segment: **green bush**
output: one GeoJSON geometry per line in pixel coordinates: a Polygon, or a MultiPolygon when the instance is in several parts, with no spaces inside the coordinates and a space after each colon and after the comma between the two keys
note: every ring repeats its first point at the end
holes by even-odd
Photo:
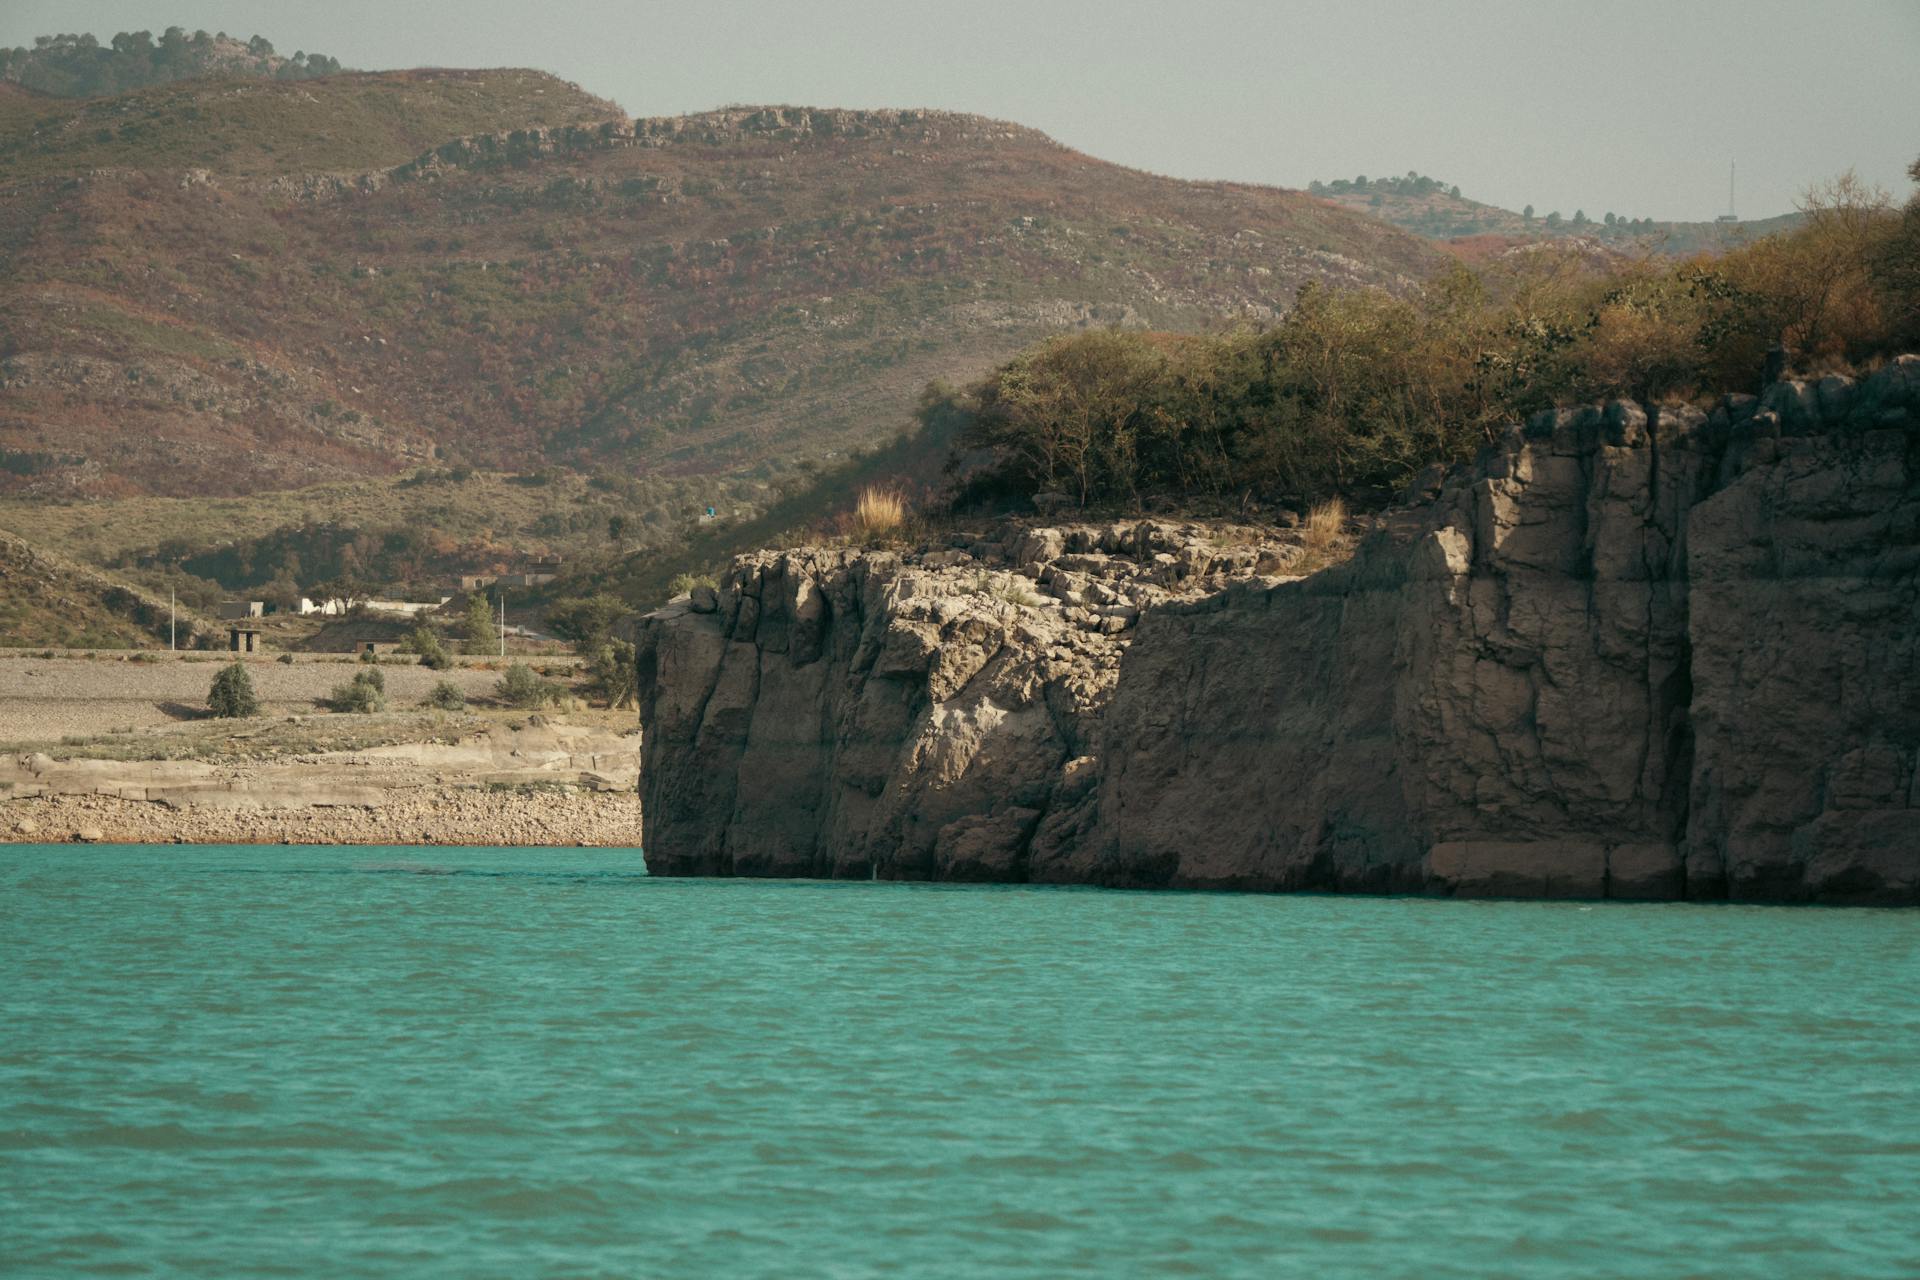
{"type": "Polygon", "coordinates": [[[244,718],[259,714],[259,705],[250,677],[243,664],[236,660],[217,674],[211,685],[207,701],[209,712],[216,718],[244,718]]]}
{"type": "Polygon", "coordinates": [[[322,700],[323,705],[332,711],[364,714],[386,710],[383,675],[376,669],[358,672],[350,682],[336,686],[329,696],[322,700]]]}
{"type": "Polygon", "coordinates": [[[419,656],[421,665],[435,671],[446,670],[453,665],[452,659],[436,631],[425,625],[421,625],[409,637],[403,646],[419,656]]]}
{"type": "Polygon", "coordinates": [[[588,671],[591,688],[613,709],[624,709],[636,705],[638,693],[638,673],[636,648],[631,642],[610,639],[597,648],[589,663],[588,671]]]}
{"type": "Polygon", "coordinates": [[[558,699],[562,692],[557,684],[541,679],[527,664],[513,663],[495,686],[495,696],[508,705],[523,709],[537,708],[558,699]]]}
{"type": "Polygon", "coordinates": [[[437,710],[452,711],[465,710],[466,700],[460,689],[450,681],[443,680],[436,683],[424,700],[424,705],[437,710]]]}
{"type": "Polygon", "coordinates": [[[697,574],[682,572],[670,581],[668,589],[669,598],[687,594],[698,587],[718,588],[717,578],[710,574],[697,574]]]}

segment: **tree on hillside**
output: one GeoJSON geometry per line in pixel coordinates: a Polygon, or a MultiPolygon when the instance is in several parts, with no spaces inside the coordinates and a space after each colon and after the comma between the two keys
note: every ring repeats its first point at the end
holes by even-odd
{"type": "Polygon", "coordinates": [[[79,33],[37,37],[33,48],[0,49],[0,81],[11,81],[53,96],[80,97],[108,95],[210,73],[285,79],[307,79],[340,71],[338,60],[322,55],[299,55],[290,60],[276,56],[270,43],[258,35],[244,44],[221,33],[217,37],[203,30],[188,34],[183,27],[168,27],[156,41],[151,31],[119,32],[103,47],[93,34],[79,33]]]}
{"type": "Polygon", "coordinates": [[[1522,212],[1523,219],[1529,221],[1533,219],[1535,211],[1533,206],[1529,203],[1524,208],[1522,212]]]}
{"type": "Polygon", "coordinates": [[[1899,302],[1889,297],[1884,272],[1886,245],[1897,241],[1902,219],[1894,214],[1889,193],[1847,172],[1837,179],[1811,187],[1798,204],[1805,221],[1792,235],[1765,237],[1732,262],[1731,277],[1741,290],[1766,300],[1752,307],[1770,338],[1805,357],[1823,356],[1850,359],[1885,344],[1899,302]]]}
{"type": "Polygon", "coordinates": [[[1098,494],[1130,495],[1137,470],[1137,453],[1144,439],[1162,433],[1168,361],[1165,353],[1134,335],[1112,330],[1088,332],[1048,341],[1012,361],[986,390],[989,401],[961,435],[965,446],[1005,450],[1046,490],[1065,491],[1082,507],[1098,494]]]}
{"type": "Polygon", "coordinates": [[[1561,224],[1563,220],[1561,215],[1557,210],[1549,213],[1545,220],[1548,227],[1553,228],[1558,228],[1561,224]]]}

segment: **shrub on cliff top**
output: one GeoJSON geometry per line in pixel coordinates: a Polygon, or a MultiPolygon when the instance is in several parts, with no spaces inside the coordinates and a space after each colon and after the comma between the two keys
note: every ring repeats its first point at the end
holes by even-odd
{"type": "Polygon", "coordinates": [[[695,589],[699,587],[718,588],[718,581],[713,575],[683,572],[676,575],[670,582],[668,588],[669,598],[690,594],[695,589]]]}
{"type": "Polygon", "coordinates": [[[217,674],[211,686],[207,701],[209,712],[216,718],[244,718],[259,714],[259,704],[249,674],[239,661],[235,661],[217,674]]]}
{"type": "Polygon", "coordinates": [[[1884,356],[1920,339],[1920,195],[1898,213],[1884,194],[1849,175],[1806,194],[1802,225],[1715,257],[1596,264],[1564,246],[1534,245],[1497,259],[1477,273],[1462,266],[1434,278],[1414,297],[1308,284],[1287,314],[1270,326],[1194,336],[1099,330],[1053,338],[1018,355],[964,391],[930,386],[919,411],[924,430],[957,420],[957,450],[985,450],[994,461],[971,479],[960,500],[1065,492],[1082,505],[1138,503],[1145,494],[1267,495],[1308,504],[1337,494],[1366,503],[1385,499],[1427,463],[1464,461],[1503,427],[1539,409],[1618,396],[1646,401],[1757,388],[1769,348],[1785,346],[1794,369],[1811,373],[1884,356]]]}

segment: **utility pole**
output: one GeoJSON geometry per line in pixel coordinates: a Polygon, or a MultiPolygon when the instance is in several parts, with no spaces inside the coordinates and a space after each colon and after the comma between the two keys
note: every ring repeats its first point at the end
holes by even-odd
{"type": "Polygon", "coordinates": [[[1727,213],[1718,216],[1715,221],[1719,224],[1734,224],[1738,223],[1736,195],[1737,162],[1730,162],[1729,179],[1729,201],[1727,213]]]}
{"type": "Polygon", "coordinates": [[[506,655],[506,612],[505,589],[503,585],[500,590],[500,655],[503,659],[506,655]]]}
{"type": "Polygon", "coordinates": [[[177,651],[177,589],[170,589],[170,651],[177,651]]]}

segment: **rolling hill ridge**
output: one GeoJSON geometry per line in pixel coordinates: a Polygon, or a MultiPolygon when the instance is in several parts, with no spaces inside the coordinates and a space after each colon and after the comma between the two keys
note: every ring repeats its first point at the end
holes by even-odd
{"type": "Polygon", "coordinates": [[[1477,201],[1432,178],[1411,171],[1407,176],[1369,180],[1364,177],[1309,184],[1309,192],[1340,208],[1374,217],[1442,245],[1468,261],[1483,259],[1517,247],[1549,241],[1577,241],[1602,254],[1684,256],[1719,253],[1801,224],[1803,217],[1799,212],[1750,221],[1686,222],[1605,214],[1591,219],[1582,209],[1567,217],[1555,210],[1535,216],[1531,206],[1520,212],[1477,201]]]}
{"type": "Polygon", "coordinates": [[[890,439],[929,379],[966,376],[1051,332],[1101,324],[1191,329],[1277,314],[1308,280],[1406,288],[1445,260],[1419,239],[1293,191],[1169,180],[1103,163],[1013,124],[938,112],[739,108],[674,119],[631,121],[565,83],[530,71],[347,74],[297,82],[190,80],[83,103],[17,98],[0,108],[0,489],[52,497],[259,492],[448,462],[530,471],[547,466],[686,476],[776,473],[890,439]]]}

